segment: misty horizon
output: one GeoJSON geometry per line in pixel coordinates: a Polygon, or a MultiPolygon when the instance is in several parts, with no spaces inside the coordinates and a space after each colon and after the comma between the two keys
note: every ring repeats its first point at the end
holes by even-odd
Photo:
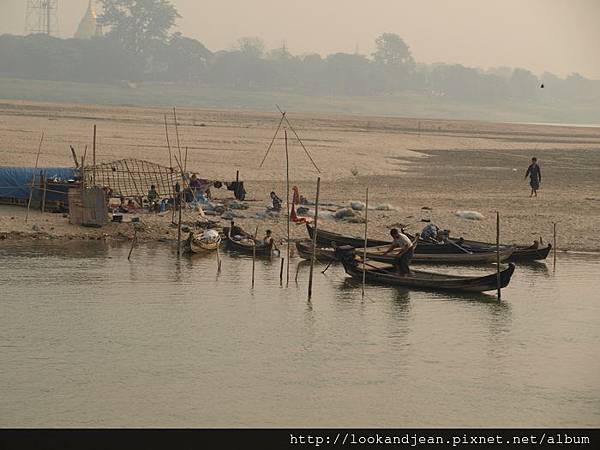
{"type": "MultiPolygon", "coordinates": [[[[269,50],[284,45],[294,55],[317,53],[323,56],[339,52],[369,55],[374,51],[374,39],[383,32],[396,33],[404,39],[418,62],[428,64],[442,63],[457,64],[485,69],[504,66],[526,68],[539,75],[547,71],[564,77],[576,72],[590,79],[600,79],[600,62],[593,56],[600,38],[600,29],[592,24],[600,15],[600,5],[592,0],[562,1],[533,0],[526,3],[510,0],[501,4],[471,0],[454,1],[451,5],[436,1],[423,2],[417,5],[407,1],[380,1],[366,9],[358,2],[333,0],[316,8],[314,0],[283,6],[270,0],[257,0],[250,4],[233,0],[198,2],[190,0],[172,0],[181,16],[174,29],[205,44],[212,51],[231,50],[240,37],[255,36],[263,40],[269,50]]],[[[0,34],[24,35],[25,15],[25,1],[1,0],[0,5],[0,34]]],[[[59,0],[59,37],[68,38],[72,36],[87,7],[88,0],[59,0]]]]}

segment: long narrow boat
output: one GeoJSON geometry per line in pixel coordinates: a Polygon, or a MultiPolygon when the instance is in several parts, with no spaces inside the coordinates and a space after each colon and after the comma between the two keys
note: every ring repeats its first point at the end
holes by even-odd
{"type": "Polygon", "coordinates": [[[254,251],[257,256],[269,256],[269,257],[273,255],[273,249],[272,245],[267,245],[260,241],[257,242],[252,239],[248,238],[240,240],[233,239],[230,235],[229,230],[227,230],[228,232],[226,239],[226,245],[228,249],[234,251],[251,255],[252,255],[254,251]]]}
{"type": "MultiPolygon", "coordinates": [[[[416,250],[411,260],[412,263],[433,264],[477,264],[492,263],[497,261],[497,256],[496,252],[463,253],[418,253],[416,250]]],[[[383,254],[389,245],[378,247],[368,247],[367,258],[375,261],[393,264],[394,260],[394,254],[383,254]]],[[[336,259],[334,247],[317,247],[316,252],[316,258],[320,261],[330,261],[336,259]]],[[[296,242],[296,245],[299,255],[306,259],[310,259],[312,254],[312,242],[308,240],[296,242]]],[[[510,247],[500,250],[500,261],[506,261],[511,255],[514,249],[510,247]]]]}
{"type": "MultiPolygon", "coordinates": [[[[498,274],[494,273],[481,276],[471,276],[451,275],[422,271],[413,271],[406,275],[399,275],[392,265],[373,263],[369,261],[365,265],[365,282],[405,287],[414,289],[473,292],[484,292],[507,287],[515,270],[515,264],[511,263],[498,274]]],[[[342,254],[338,256],[341,260],[347,274],[356,280],[363,281],[363,269],[362,260],[356,257],[351,247],[340,248],[342,254]]]]}
{"type": "MultiPolygon", "coordinates": [[[[336,260],[335,254],[335,250],[332,248],[326,248],[317,246],[315,249],[316,260],[323,262],[330,262],[336,260]]],[[[302,241],[296,241],[296,248],[300,257],[306,260],[310,260],[312,257],[312,240],[304,240],[302,241]]]]}
{"type": "Polygon", "coordinates": [[[547,258],[553,245],[549,244],[545,247],[540,248],[534,245],[529,247],[525,246],[517,246],[515,251],[509,260],[512,261],[538,261],[543,260],[547,258]]]}
{"type": "MultiPolygon", "coordinates": [[[[537,261],[546,259],[553,246],[549,243],[544,247],[540,247],[534,244],[530,246],[515,246],[515,250],[509,259],[509,261],[537,261]]],[[[468,240],[459,240],[450,238],[455,242],[458,243],[467,250],[477,249],[484,250],[488,249],[494,251],[495,251],[495,244],[468,240]]]]}
{"type": "MultiPolygon", "coordinates": [[[[452,239],[449,243],[440,244],[424,242],[419,242],[415,251],[415,256],[425,254],[462,254],[467,255],[477,253],[496,253],[496,248],[495,244],[464,240],[460,241],[452,239]]],[[[529,261],[546,259],[551,249],[551,245],[541,248],[536,248],[533,246],[514,246],[501,245],[500,248],[501,253],[510,248],[514,249],[508,260],[511,261],[529,261]]],[[[357,248],[364,247],[364,239],[357,237],[350,236],[319,229],[317,235],[317,241],[320,246],[332,246],[334,243],[336,246],[347,245],[357,248]]],[[[367,247],[374,247],[389,246],[392,242],[373,239],[367,239],[367,247]]],[[[308,234],[312,239],[313,233],[313,228],[310,224],[306,224],[308,234]]]]}

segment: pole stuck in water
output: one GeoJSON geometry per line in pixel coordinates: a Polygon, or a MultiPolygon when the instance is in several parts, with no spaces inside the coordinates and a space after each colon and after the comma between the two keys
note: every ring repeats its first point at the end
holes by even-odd
{"type": "Polygon", "coordinates": [[[363,256],[362,273],[363,277],[362,278],[362,296],[364,299],[365,293],[366,271],[365,265],[366,263],[367,244],[368,226],[368,203],[369,197],[368,188],[367,186],[366,192],[365,215],[365,224],[364,241],[363,256]]]}
{"type": "Polygon", "coordinates": [[[95,124],[94,123],[93,130],[93,139],[92,148],[93,152],[92,156],[93,160],[93,186],[97,185],[96,184],[96,168],[95,170],[96,164],[96,141],[97,129],[95,124]]]}
{"type": "Polygon", "coordinates": [[[554,268],[556,268],[557,254],[556,255],[557,249],[557,239],[556,222],[554,222],[553,225],[553,260],[554,268]]]}
{"type": "Polygon", "coordinates": [[[218,275],[221,271],[221,260],[220,255],[219,248],[218,245],[216,249],[217,267],[217,273],[218,275]]]}
{"type": "Polygon", "coordinates": [[[176,197],[175,202],[178,207],[178,224],[177,247],[177,256],[180,256],[181,250],[181,222],[182,214],[181,207],[182,209],[181,187],[178,181],[175,185],[175,189],[176,197]]]}
{"type": "Polygon", "coordinates": [[[134,234],[132,240],[131,247],[127,259],[130,260],[131,258],[132,253],[136,243],[137,237],[137,227],[136,229],[134,224],[134,234]]]}
{"type": "Polygon", "coordinates": [[[255,271],[256,251],[256,244],[257,243],[253,242],[252,262],[252,288],[254,288],[255,282],[255,271]]]}
{"type": "Polygon", "coordinates": [[[280,286],[282,286],[283,282],[283,271],[285,258],[281,258],[280,271],[280,286]]]}
{"type": "Polygon", "coordinates": [[[501,298],[501,288],[500,265],[500,220],[499,213],[497,210],[496,231],[496,251],[497,273],[497,296],[500,301],[501,298]]]}
{"type": "Polygon", "coordinates": [[[318,211],[320,188],[320,177],[318,177],[317,180],[316,195],[315,204],[314,223],[312,243],[311,263],[309,275],[308,296],[309,301],[312,296],[313,273],[316,256],[316,245],[318,229],[318,211]]]}
{"type": "Polygon", "coordinates": [[[286,195],[287,217],[287,264],[286,285],[289,285],[290,265],[290,212],[289,175],[289,159],[288,144],[287,129],[284,129],[285,148],[286,162],[286,195]]]}

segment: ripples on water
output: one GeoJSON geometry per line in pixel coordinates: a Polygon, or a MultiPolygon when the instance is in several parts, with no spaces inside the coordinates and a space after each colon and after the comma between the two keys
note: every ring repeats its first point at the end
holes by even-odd
{"type": "MultiPolygon", "coordinates": [[[[0,426],[268,426],[489,426],[600,426],[600,303],[599,258],[561,256],[555,274],[550,262],[519,266],[500,303],[491,295],[440,294],[369,285],[363,301],[357,284],[346,277],[341,267],[332,266],[324,276],[316,270],[313,301],[306,302],[308,265],[300,264],[297,284],[293,281],[299,258],[292,261],[289,288],[279,286],[279,261],[257,261],[255,290],[250,289],[251,259],[224,255],[222,272],[217,276],[215,256],[177,259],[171,246],[138,247],[128,263],[128,247],[95,243],[39,246],[34,249],[2,242],[0,249],[0,426]]],[[[476,273],[484,269],[460,269],[476,273]]]]}

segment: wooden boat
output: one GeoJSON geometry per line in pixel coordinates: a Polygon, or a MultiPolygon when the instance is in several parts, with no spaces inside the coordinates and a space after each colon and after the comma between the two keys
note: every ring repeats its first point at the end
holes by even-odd
{"type": "MultiPolygon", "coordinates": [[[[498,274],[494,273],[481,276],[471,276],[451,275],[422,271],[413,271],[407,275],[399,275],[391,265],[366,261],[365,268],[365,282],[374,283],[418,289],[429,290],[476,292],[492,291],[498,289],[498,274]]],[[[341,260],[347,274],[353,278],[362,282],[363,276],[362,260],[354,254],[354,249],[349,246],[338,248],[338,256],[341,260]]],[[[511,263],[500,272],[499,281],[500,288],[505,288],[509,283],[515,269],[515,264],[511,263]]]]}
{"type": "MultiPolygon", "coordinates": [[[[323,262],[330,262],[336,260],[335,254],[335,250],[332,248],[325,248],[317,246],[315,250],[316,260],[323,262]]],[[[308,260],[312,258],[312,240],[304,240],[302,241],[296,241],[296,248],[301,258],[308,260]]]]}
{"type": "Polygon", "coordinates": [[[205,233],[197,239],[192,232],[190,233],[184,244],[184,252],[193,254],[208,253],[217,250],[221,243],[221,237],[216,231],[212,230],[206,230],[209,231],[214,231],[214,233],[205,233]]]}
{"type": "Polygon", "coordinates": [[[254,251],[257,256],[272,256],[274,251],[273,246],[264,244],[261,240],[257,242],[250,238],[245,238],[241,240],[238,240],[231,238],[229,231],[227,235],[226,245],[228,249],[234,251],[247,254],[252,255],[254,251]]]}
{"type": "MultiPolygon", "coordinates": [[[[541,248],[535,245],[529,246],[514,246],[514,251],[508,260],[513,262],[518,261],[533,261],[546,259],[552,247],[551,243],[541,248]]],[[[452,242],[469,251],[474,252],[496,251],[496,244],[483,242],[450,238],[449,241],[452,242]]],[[[508,245],[501,245],[500,249],[506,248],[508,245]]]]}
{"type": "MultiPolygon", "coordinates": [[[[425,254],[448,253],[446,254],[461,253],[468,255],[471,253],[496,253],[496,244],[466,240],[460,241],[456,239],[450,239],[450,243],[442,244],[420,241],[415,251],[415,256],[425,254]]],[[[551,249],[551,244],[542,248],[535,248],[535,246],[516,246],[500,245],[500,251],[502,255],[509,247],[513,249],[512,254],[506,259],[509,261],[529,261],[546,259],[551,249]]],[[[338,246],[344,245],[348,245],[358,248],[364,247],[364,239],[356,237],[330,232],[325,230],[319,229],[317,235],[317,241],[320,246],[332,246],[332,243],[338,246]]],[[[389,246],[391,241],[367,239],[367,247],[374,247],[389,246]]],[[[313,227],[309,224],[307,224],[307,232],[312,239],[313,227]]],[[[472,258],[472,262],[477,262],[477,258],[472,258]]],[[[413,260],[418,262],[419,258],[413,260]]]]}
{"type": "MultiPolygon", "coordinates": [[[[364,246],[364,239],[359,238],[327,231],[320,228],[319,227],[317,235],[317,243],[322,246],[329,247],[334,246],[341,246],[348,245],[357,248],[364,246]]],[[[391,242],[382,240],[368,239],[367,242],[367,247],[372,247],[388,245],[389,246],[391,242]]],[[[308,233],[312,240],[314,229],[312,225],[307,223],[306,226],[308,233]]]]}
{"type": "MultiPolygon", "coordinates": [[[[460,253],[419,253],[415,251],[410,263],[433,264],[476,264],[493,263],[497,261],[497,256],[496,252],[460,253]]],[[[393,264],[394,260],[394,254],[383,255],[383,254],[390,244],[387,245],[379,247],[368,247],[367,254],[367,258],[375,261],[393,264]]],[[[320,261],[330,261],[336,259],[334,248],[330,247],[329,248],[317,247],[316,252],[316,258],[320,261]]],[[[310,259],[312,254],[312,241],[306,240],[297,242],[296,245],[299,255],[306,259],[310,259]]],[[[512,255],[513,249],[511,246],[500,251],[500,262],[506,261],[512,255]]],[[[362,255],[359,249],[358,253],[362,255]]]]}
{"type": "Polygon", "coordinates": [[[545,247],[540,248],[534,245],[529,247],[525,246],[517,246],[515,251],[508,260],[510,261],[520,261],[524,262],[529,261],[536,261],[543,260],[547,258],[553,245],[549,244],[545,247]]]}
{"type": "Polygon", "coordinates": [[[253,249],[255,246],[256,256],[272,256],[273,250],[271,245],[266,245],[260,242],[256,243],[250,239],[246,239],[238,241],[232,239],[228,239],[226,244],[228,249],[231,250],[252,255],[254,250],[253,249]]]}

